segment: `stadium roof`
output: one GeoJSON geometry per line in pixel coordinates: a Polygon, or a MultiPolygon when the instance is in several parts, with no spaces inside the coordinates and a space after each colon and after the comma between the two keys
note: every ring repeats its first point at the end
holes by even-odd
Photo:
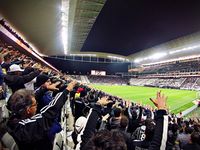
{"type": "MultiPolygon", "coordinates": [[[[39,0],[22,0],[18,1],[14,0],[0,0],[0,13],[8,22],[18,32],[40,52],[46,55],[64,55],[61,33],[63,23],[61,19],[63,14],[62,9],[63,2],[69,2],[69,13],[68,24],[69,36],[68,45],[71,53],[90,52],[110,53],[137,58],[145,57],[153,53],[174,50],[178,48],[183,49],[183,46],[192,45],[193,41],[198,42],[199,36],[198,31],[200,31],[200,0],[147,0],[106,0],[39,0]]],[[[179,55],[179,53],[173,53],[175,57],[175,54],[179,55]]]]}
{"type": "MultiPolygon", "coordinates": [[[[64,55],[61,33],[62,25],[62,20],[61,20],[63,12],[62,11],[62,0],[22,0],[18,1],[14,0],[9,0],[3,1],[0,1],[0,13],[12,27],[18,31],[27,41],[31,43],[42,53],[48,55],[64,55]]],[[[69,48],[72,53],[80,50],[93,24],[97,17],[105,2],[104,0],[71,0],[69,4],[70,5],[69,10],[69,33],[71,37],[69,37],[70,48],[69,48]]],[[[67,5],[64,7],[68,7],[67,5]]]]}

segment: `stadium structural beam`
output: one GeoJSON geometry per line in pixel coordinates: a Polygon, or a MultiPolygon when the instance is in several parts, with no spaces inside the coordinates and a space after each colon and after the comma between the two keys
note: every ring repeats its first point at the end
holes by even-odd
{"type": "Polygon", "coordinates": [[[27,52],[37,59],[38,60],[48,66],[52,69],[58,72],[60,71],[58,70],[50,64],[44,60],[44,59],[34,52],[29,48],[21,42],[5,28],[1,25],[0,26],[0,32],[1,32],[5,35],[11,40],[13,41],[27,52]]]}

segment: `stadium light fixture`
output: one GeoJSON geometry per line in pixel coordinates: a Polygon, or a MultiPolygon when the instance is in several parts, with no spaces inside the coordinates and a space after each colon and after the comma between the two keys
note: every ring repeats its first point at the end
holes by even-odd
{"type": "Polygon", "coordinates": [[[169,54],[173,54],[186,51],[190,50],[194,50],[198,48],[200,48],[200,45],[196,45],[192,46],[184,47],[184,48],[172,51],[169,52],[169,54]]]}
{"type": "Polygon", "coordinates": [[[123,58],[114,56],[107,56],[108,58],[115,59],[123,60],[123,58]]]}
{"type": "Polygon", "coordinates": [[[158,59],[159,59],[167,55],[167,53],[156,53],[152,55],[148,58],[151,59],[155,59],[153,60],[158,59]]]}
{"type": "Polygon", "coordinates": [[[139,63],[144,60],[139,58],[137,59],[135,59],[134,61],[135,63],[139,63]]]}
{"type": "Polygon", "coordinates": [[[165,52],[161,53],[156,53],[147,57],[142,58],[138,58],[134,60],[135,63],[139,63],[146,60],[152,60],[153,59],[154,60],[159,59],[163,57],[167,56],[167,53],[163,53],[165,52]]]}
{"type": "Polygon", "coordinates": [[[133,61],[136,63],[139,63],[146,60],[152,60],[150,59],[156,60],[164,57],[168,55],[168,54],[171,55],[177,53],[188,51],[193,50],[200,50],[197,48],[200,48],[200,45],[192,45],[194,46],[189,46],[179,49],[171,51],[167,52],[169,53],[165,52],[161,53],[156,53],[147,57],[141,58],[137,58],[133,61]]]}
{"type": "Polygon", "coordinates": [[[129,61],[129,59],[126,59],[122,57],[112,56],[111,55],[107,56],[108,58],[113,59],[124,61],[129,61]]]}
{"type": "Polygon", "coordinates": [[[70,54],[70,56],[83,56],[96,57],[96,54],[70,54]]]}
{"type": "Polygon", "coordinates": [[[62,0],[61,13],[61,34],[63,46],[65,56],[66,54],[67,56],[68,50],[68,24],[69,20],[68,22],[69,18],[69,0],[62,0]]]}

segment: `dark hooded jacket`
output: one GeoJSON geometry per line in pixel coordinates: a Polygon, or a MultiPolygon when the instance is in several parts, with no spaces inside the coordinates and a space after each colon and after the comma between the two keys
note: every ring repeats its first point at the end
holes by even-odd
{"type": "Polygon", "coordinates": [[[28,73],[30,74],[24,75],[16,75],[12,73],[10,73],[4,76],[4,80],[5,82],[8,86],[9,87],[11,88],[13,93],[19,89],[25,88],[24,84],[31,81],[32,80],[40,74],[40,71],[38,70],[33,70],[35,71],[28,73]]]}

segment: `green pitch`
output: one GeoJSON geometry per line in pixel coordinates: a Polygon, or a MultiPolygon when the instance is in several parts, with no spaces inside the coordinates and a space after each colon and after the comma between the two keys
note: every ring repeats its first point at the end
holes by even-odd
{"type": "Polygon", "coordinates": [[[149,100],[150,96],[151,98],[155,98],[156,96],[156,92],[161,90],[168,98],[167,104],[168,104],[170,111],[171,112],[176,113],[180,113],[178,112],[183,111],[188,108],[194,105],[192,102],[194,100],[198,98],[198,95],[196,91],[182,90],[170,89],[156,88],[148,87],[128,86],[104,85],[94,85],[92,86],[103,91],[107,93],[109,93],[115,96],[118,96],[126,100],[130,100],[134,102],[140,102],[143,104],[148,104],[152,105],[151,101],[149,100]]]}

